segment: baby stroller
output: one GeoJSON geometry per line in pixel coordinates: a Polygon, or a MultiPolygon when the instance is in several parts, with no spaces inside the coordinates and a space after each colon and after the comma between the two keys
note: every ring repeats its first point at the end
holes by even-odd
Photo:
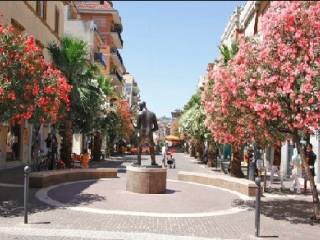
{"type": "Polygon", "coordinates": [[[168,151],[166,155],[167,165],[169,168],[176,168],[175,162],[175,158],[174,160],[172,152],[170,152],[168,151]]]}

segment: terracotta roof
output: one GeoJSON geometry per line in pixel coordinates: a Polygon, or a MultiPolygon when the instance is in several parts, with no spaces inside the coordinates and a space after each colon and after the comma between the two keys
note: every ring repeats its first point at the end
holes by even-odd
{"type": "Polygon", "coordinates": [[[83,10],[87,9],[92,10],[112,10],[113,8],[109,1],[104,1],[104,4],[100,4],[100,1],[74,1],[76,5],[77,8],[81,10],[83,9],[83,10]]]}

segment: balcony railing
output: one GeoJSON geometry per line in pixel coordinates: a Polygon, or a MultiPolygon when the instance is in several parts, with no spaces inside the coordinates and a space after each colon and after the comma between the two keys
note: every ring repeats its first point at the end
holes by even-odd
{"type": "Polygon", "coordinates": [[[110,71],[110,74],[116,75],[116,76],[120,82],[121,81],[123,80],[123,77],[119,74],[117,70],[114,69],[110,71]]]}
{"type": "Polygon", "coordinates": [[[121,36],[122,27],[123,26],[119,25],[118,24],[116,25],[112,25],[111,30],[111,32],[113,32],[117,33],[120,40],[122,47],[123,45],[123,40],[121,36]],[[121,28],[119,27],[120,26],[121,26],[121,28]]]}
{"type": "Polygon", "coordinates": [[[123,60],[118,50],[116,49],[118,48],[111,48],[111,52],[112,54],[116,54],[118,57],[122,65],[123,65],[123,60]]]}

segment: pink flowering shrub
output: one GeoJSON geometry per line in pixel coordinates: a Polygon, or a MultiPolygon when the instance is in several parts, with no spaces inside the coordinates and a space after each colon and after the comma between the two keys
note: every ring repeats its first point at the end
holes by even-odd
{"type": "Polygon", "coordinates": [[[300,1],[294,2],[276,1],[271,3],[270,7],[263,18],[263,24],[265,27],[263,31],[264,38],[260,45],[259,58],[260,65],[259,69],[260,79],[256,85],[257,89],[263,93],[257,99],[254,110],[259,114],[262,120],[266,122],[280,132],[285,129],[287,133],[295,134],[299,131],[307,133],[312,132],[319,127],[320,113],[319,109],[320,87],[320,2],[310,2],[300,1]]]}
{"type": "Polygon", "coordinates": [[[247,142],[255,141],[261,144],[272,142],[278,142],[285,138],[288,134],[297,136],[299,132],[308,133],[313,132],[319,127],[320,113],[319,107],[320,91],[320,2],[298,2],[273,1],[263,18],[263,40],[258,43],[252,40],[240,40],[239,53],[225,66],[217,63],[212,70],[208,72],[210,80],[205,88],[202,98],[207,117],[206,122],[216,141],[223,143],[241,144],[247,142]]]}

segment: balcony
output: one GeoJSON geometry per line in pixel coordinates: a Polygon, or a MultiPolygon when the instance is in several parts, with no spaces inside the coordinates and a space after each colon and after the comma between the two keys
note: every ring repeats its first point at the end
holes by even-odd
{"type": "Polygon", "coordinates": [[[133,86],[132,91],[133,96],[138,96],[140,91],[139,92],[139,88],[137,86],[133,86]]]}
{"type": "Polygon", "coordinates": [[[110,73],[113,78],[114,79],[115,79],[121,82],[123,81],[123,77],[120,75],[116,69],[114,69],[110,71],[110,73]]]}
{"type": "Polygon", "coordinates": [[[123,60],[118,50],[116,49],[118,48],[111,48],[111,57],[114,64],[117,68],[121,70],[122,74],[123,73],[126,71],[123,63],[123,60]]]}
{"type": "Polygon", "coordinates": [[[116,48],[121,49],[123,48],[123,40],[121,36],[122,27],[123,26],[119,24],[115,24],[111,27],[111,31],[110,33],[114,44],[116,48]]]}

